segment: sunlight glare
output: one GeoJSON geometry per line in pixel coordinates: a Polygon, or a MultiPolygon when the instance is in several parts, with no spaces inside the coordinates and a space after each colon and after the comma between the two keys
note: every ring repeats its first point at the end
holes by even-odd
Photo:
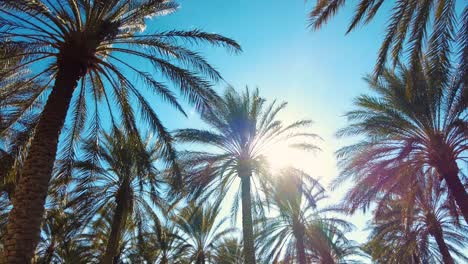
{"type": "Polygon", "coordinates": [[[270,167],[274,173],[283,168],[291,166],[295,168],[303,170],[312,176],[318,179],[322,179],[326,185],[330,179],[336,176],[337,171],[335,159],[332,151],[329,146],[320,146],[323,151],[305,151],[288,147],[288,145],[280,143],[272,146],[266,151],[265,155],[270,167]]]}

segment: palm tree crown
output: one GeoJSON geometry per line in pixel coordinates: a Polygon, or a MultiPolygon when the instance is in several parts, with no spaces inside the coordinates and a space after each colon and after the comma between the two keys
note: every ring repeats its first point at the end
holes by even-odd
{"type": "Polygon", "coordinates": [[[184,208],[174,217],[174,221],[177,227],[180,232],[179,236],[183,239],[182,246],[185,248],[184,253],[190,263],[200,264],[213,263],[216,253],[217,246],[225,236],[233,232],[236,228],[231,228],[223,229],[223,225],[227,222],[227,217],[218,220],[220,211],[220,205],[218,204],[213,205],[207,204],[197,207],[193,202],[184,208]]]}
{"type": "MultiPolygon", "coordinates": [[[[264,179],[260,175],[266,171],[264,152],[273,144],[282,141],[288,141],[292,147],[314,150],[318,148],[305,139],[312,137],[316,139],[317,135],[300,130],[312,124],[310,120],[301,120],[285,126],[277,117],[278,113],[286,107],[286,103],[277,105],[275,100],[269,105],[265,105],[265,100],[259,96],[258,88],[252,92],[247,88],[244,93],[239,94],[232,88],[228,88],[222,99],[213,107],[213,111],[209,111],[202,116],[203,121],[209,126],[211,130],[184,129],[177,131],[177,138],[184,142],[191,142],[204,144],[214,152],[193,152],[188,155],[188,166],[190,173],[186,176],[195,191],[208,190],[219,191],[218,197],[223,197],[238,175],[241,181],[242,213],[244,237],[244,253],[246,257],[245,263],[251,264],[255,262],[252,223],[252,201],[250,187],[252,181],[258,180],[259,184],[263,185],[264,179]]],[[[234,208],[238,208],[236,202],[234,208]]]]}
{"type": "Polygon", "coordinates": [[[466,113],[467,102],[465,90],[456,82],[443,82],[436,76],[431,76],[426,66],[417,74],[418,78],[416,84],[410,75],[409,70],[402,66],[399,72],[387,70],[379,80],[366,79],[376,96],[362,95],[356,99],[356,110],[350,111],[346,115],[352,124],[338,132],[339,136],[353,135],[361,135],[365,137],[357,143],[340,149],[337,153],[342,170],[341,176],[336,179],[336,184],[350,178],[355,179],[357,186],[366,186],[370,188],[356,188],[348,193],[347,198],[349,208],[352,212],[360,206],[366,207],[381,190],[390,190],[408,176],[413,177],[417,175],[419,170],[423,170],[425,175],[430,175],[432,171],[437,172],[441,180],[445,181],[451,194],[455,199],[460,210],[466,219],[468,219],[468,197],[463,183],[466,177],[460,172],[459,165],[467,161],[464,155],[468,149],[466,113]]]}
{"type": "Polygon", "coordinates": [[[88,162],[77,162],[76,166],[80,174],[76,176],[77,186],[72,192],[72,202],[76,211],[86,212],[92,217],[98,212],[103,216],[111,216],[111,230],[108,235],[107,248],[103,263],[112,263],[111,260],[116,256],[120,241],[126,226],[130,223],[148,229],[148,222],[156,220],[155,208],[161,211],[165,211],[170,207],[169,200],[165,198],[163,190],[168,188],[164,177],[164,172],[157,169],[156,164],[165,163],[164,155],[161,155],[163,144],[149,136],[143,141],[139,135],[127,134],[115,128],[111,134],[104,134],[104,140],[102,140],[98,150],[100,163],[100,167],[95,167],[88,162]],[[95,174],[88,174],[91,169],[95,174]]]}
{"type": "Polygon", "coordinates": [[[447,191],[438,181],[436,177],[429,177],[425,176],[405,186],[400,186],[399,190],[382,196],[378,201],[378,205],[375,211],[371,226],[371,234],[365,246],[374,260],[380,263],[456,263],[454,256],[461,260],[466,261],[463,251],[463,246],[466,242],[467,225],[458,219],[458,215],[453,213],[454,204],[446,197],[447,191]]]}
{"type": "Polygon", "coordinates": [[[353,241],[339,241],[344,239],[344,233],[351,229],[351,225],[345,221],[333,216],[334,208],[323,207],[323,201],[326,197],[324,189],[319,182],[304,172],[293,168],[282,169],[277,175],[271,177],[269,186],[264,203],[277,214],[267,218],[260,219],[259,223],[260,227],[259,241],[261,241],[261,253],[267,263],[278,263],[281,259],[287,263],[297,263],[301,264],[312,263],[338,263],[345,258],[357,253],[357,247],[351,252],[353,241]]]}

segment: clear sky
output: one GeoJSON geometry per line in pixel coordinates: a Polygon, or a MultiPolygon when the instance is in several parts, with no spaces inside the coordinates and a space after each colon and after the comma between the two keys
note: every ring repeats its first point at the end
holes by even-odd
{"type": "MultiPolygon", "coordinates": [[[[353,12],[351,5],[346,7],[320,31],[312,31],[307,28],[307,12],[315,2],[306,3],[302,0],[232,0],[228,1],[212,0],[187,0],[178,2],[182,5],[179,11],[171,15],[152,19],[146,30],[164,30],[177,29],[184,30],[196,28],[233,38],[242,45],[243,53],[236,55],[217,48],[204,48],[199,50],[222,74],[226,82],[216,85],[217,91],[222,92],[227,83],[239,89],[246,86],[259,87],[261,95],[270,100],[277,99],[289,102],[284,119],[312,119],[315,123],[311,131],[320,135],[324,140],[320,145],[323,151],[299,160],[294,165],[303,168],[312,175],[319,177],[325,185],[338,174],[333,151],[350,141],[336,138],[333,134],[347,123],[343,115],[350,108],[354,97],[368,90],[362,78],[366,74],[372,71],[384,32],[387,15],[384,8],[376,20],[371,24],[357,30],[349,35],[344,34],[353,12]]],[[[157,110],[168,128],[200,127],[200,122],[195,112],[187,119],[162,104],[157,110]]],[[[361,215],[357,215],[349,218],[357,227],[357,231],[352,234],[352,238],[361,242],[365,241],[368,232],[360,232],[369,218],[361,215]]],[[[329,192],[332,201],[337,201],[343,198],[343,190],[329,192]]]]}

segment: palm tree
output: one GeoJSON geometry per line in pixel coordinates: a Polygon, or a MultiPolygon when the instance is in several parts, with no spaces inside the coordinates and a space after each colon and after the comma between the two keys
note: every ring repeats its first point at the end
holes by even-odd
{"type": "MultiPolygon", "coordinates": [[[[432,75],[446,75],[451,59],[452,46],[457,45],[460,69],[459,80],[466,85],[468,81],[468,70],[467,66],[468,50],[468,7],[465,6],[462,14],[457,14],[457,1],[410,0],[406,1],[393,1],[392,6],[386,30],[386,34],[380,49],[375,71],[378,76],[383,72],[388,57],[391,56],[394,65],[399,63],[403,53],[408,53],[412,66],[417,66],[425,51],[433,62],[432,75]]],[[[319,29],[345,5],[346,0],[319,0],[309,15],[310,26],[315,29],[319,29]]],[[[352,32],[360,23],[366,24],[372,21],[385,2],[384,0],[361,0],[356,3],[355,12],[346,33],[352,32]]]]}
{"type": "MultiPolygon", "coordinates": [[[[212,130],[184,129],[177,131],[176,136],[181,142],[191,142],[204,144],[209,149],[213,149],[213,152],[193,152],[188,155],[188,172],[187,180],[195,191],[212,189],[218,191],[217,198],[223,197],[237,176],[241,182],[242,220],[245,264],[255,264],[254,241],[252,218],[252,201],[251,182],[257,180],[262,184],[262,170],[264,173],[266,167],[265,160],[262,155],[269,146],[280,141],[297,139],[302,140],[308,137],[316,137],[315,134],[305,133],[299,130],[311,124],[310,120],[300,120],[286,126],[277,118],[277,114],[286,107],[286,103],[277,105],[276,101],[265,107],[265,100],[259,96],[258,88],[252,92],[247,88],[244,93],[239,94],[232,88],[228,88],[221,101],[214,105],[212,111],[207,112],[202,116],[203,120],[212,130]]],[[[301,141],[300,143],[290,141],[292,147],[298,147],[306,149],[316,149],[316,147],[308,142],[301,141]]]]}
{"type": "MultiPolygon", "coordinates": [[[[413,189],[415,194],[411,196],[415,198],[412,202],[410,199],[411,205],[417,208],[414,211],[415,225],[419,221],[421,226],[418,231],[428,233],[433,237],[442,256],[443,263],[455,263],[453,258],[451,252],[464,261],[468,261],[468,259],[457,246],[466,244],[467,241],[466,236],[468,230],[468,226],[462,222],[454,212],[453,203],[446,199],[447,189],[438,181],[436,177],[428,177],[426,181],[422,180],[415,183],[413,189]]],[[[403,204],[408,206],[408,203],[403,204]]]]}
{"type": "Polygon", "coordinates": [[[243,251],[241,242],[239,239],[232,237],[224,237],[216,246],[216,253],[213,258],[214,263],[221,264],[243,264],[243,251]]]}
{"type": "Polygon", "coordinates": [[[330,249],[331,245],[329,243],[331,240],[325,230],[332,230],[332,226],[336,231],[339,224],[346,229],[350,229],[350,225],[344,221],[334,217],[327,216],[327,212],[330,213],[330,208],[320,208],[320,205],[326,197],[325,190],[314,178],[302,171],[292,168],[282,169],[278,174],[271,178],[271,183],[270,187],[266,193],[265,202],[272,210],[278,214],[264,219],[260,219],[259,223],[261,231],[259,237],[259,241],[262,241],[261,246],[261,255],[264,255],[266,263],[278,263],[283,257],[283,261],[287,263],[297,263],[301,264],[314,263],[312,259],[318,259],[318,263],[331,263],[326,261],[322,261],[323,258],[332,259],[329,252],[340,249],[330,249]],[[328,247],[328,251],[322,250],[328,247]]]}
{"type": "Polygon", "coordinates": [[[17,47],[12,47],[9,41],[0,41],[0,57],[13,56],[12,60],[0,60],[0,91],[0,130],[8,134],[8,137],[0,136],[0,192],[6,192],[9,200],[14,196],[14,188],[19,179],[21,167],[26,155],[29,144],[34,134],[34,128],[38,120],[38,109],[42,109],[43,103],[40,101],[34,104],[27,104],[32,100],[36,99],[34,94],[38,87],[36,82],[25,83],[30,75],[30,72],[27,67],[20,67],[21,61],[14,56],[25,52],[17,47]],[[18,113],[24,113],[23,117],[20,123],[14,126],[7,128],[7,124],[12,120],[17,118],[18,113]],[[8,71],[14,66],[17,70],[13,72],[8,71]]]}
{"type": "Polygon", "coordinates": [[[221,229],[228,219],[224,218],[218,220],[220,212],[220,204],[205,204],[201,206],[197,206],[192,201],[188,206],[183,208],[174,218],[173,220],[177,228],[180,232],[179,236],[183,239],[182,245],[181,246],[185,248],[185,252],[188,262],[196,264],[214,263],[213,260],[216,255],[216,250],[218,245],[225,236],[235,231],[235,228],[229,228],[221,229]]]}
{"type": "Polygon", "coordinates": [[[434,255],[430,247],[427,246],[427,237],[418,237],[417,231],[414,226],[405,224],[409,222],[403,215],[401,206],[396,203],[389,202],[381,206],[379,215],[374,216],[371,228],[371,233],[364,248],[371,256],[373,260],[379,263],[401,264],[406,263],[410,264],[425,263],[434,263],[434,255]]]}
{"type": "Polygon", "coordinates": [[[96,263],[96,257],[94,253],[94,249],[84,240],[86,238],[80,235],[86,226],[82,223],[77,215],[57,208],[47,210],[41,234],[41,240],[39,243],[36,253],[36,258],[35,263],[41,264],[58,263],[96,263]]]}
{"type": "MultiPolygon", "coordinates": [[[[106,256],[113,224],[113,216],[109,210],[103,210],[97,213],[95,218],[87,224],[86,232],[82,235],[83,239],[83,245],[89,247],[88,251],[95,257],[92,263],[103,263],[106,256]]],[[[136,226],[134,221],[128,221],[124,227],[120,231],[120,237],[118,238],[116,251],[111,263],[119,263],[133,253],[132,243],[135,239],[135,234],[136,226]]]]}
{"type": "MultiPolygon", "coordinates": [[[[407,260],[409,262],[425,262],[456,263],[452,255],[456,255],[461,260],[467,260],[461,251],[466,241],[467,226],[460,220],[453,202],[447,198],[447,190],[438,180],[436,175],[427,176],[420,172],[416,180],[406,182],[391,190],[379,194],[376,200],[377,205],[374,214],[373,232],[367,246],[374,258],[384,262],[391,262],[407,260]],[[431,236],[435,241],[429,240],[431,236]],[[395,250],[396,246],[400,249],[395,250]]],[[[356,187],[355,188],[365,189],[365,186],[356,187]]]]}
{"type": "MultiPolygon", "coordinates": [[[[132,75],[142,80],[151,93],[160,96],[178,110],[183,111],[175,95],[166,85],[156,80],[156,76],[136,67],[127,61],[129,56],[146,62],[148,67],[175,83],[184,97],[201,110],[209,106],[209,102],[216,97],[210,85],[210,80],[219,80],[221,75],[197,53],[185,48],[182,42],[213,44],[240,50],[239,45],[231,39],[197,30],[147,33],[144,29],[146,18],[173,12],[178,5],[169,0],[109,0],[68,0],[63,2],[22,0],[0,0],[1,22],[0,39],[9,39],[9,45],[21,48],[25,51],[18,55],[22,63],[3,73],[1,77],[27,65],[37,70],[26,80],[25,85],[34,81],[41,83],[34,93],[34,99],[24,103],[34,104],[41,96],[50,93],[42,110],[40,119],[35,127],[35,132],[16,192],[7,233],[7,246],[4,259],[8,263],[29,263],[39,238],[40,227],[48,185],[56,155],[59,135],[63,137],[64,146],[59,154],[63,161],[60,165],[65,174],[69,176],[74,155],[74,145],[85,126],[90,126],[92,135],[96,136],[100,128],[100,113],[105,109],[111,113],[112,122],[124,124],[128,130],[136,130],[135,118],[130,101],[135,100],[139,106],[142,117],[159,135],[165,144],[165,155],[170,157],[175,167],[175,152],[171,145],[171,138],[147,99],[127,76],[132,75]],[[70,129],[60,135],[69,109],[70,129]],[[88,116],[92,116],[91,122],[86,122],[88,116]],[[114,119],[119,115],[121,121],[114,119]],[[111,105],[112,100],[117,103],[111,105]]],[[[0,133],[3,139],[6,130],[21,121],[26,112],[22,111],[7,123],[0,133]]],[[[16,56],[0,58],[8,61],[16,56]]],[[[21,85],[13,89],[22,89],[21,85]]]]}
{"type": "Polygon", "coordinates": [[[308,240],[307,241],[306,247],[313,248],[315,252],[311,256],[311,263],[330,264],[341,264],[362,263],[362,261],[357,260],[356,257],[366,257],[361,251],[359,244],[354,241],[347,239],[346,234],[350,229],[351,227],[349,223],[343,220],[341,220],[335,217],[333,221],[325,220],[313,222],[306,227],[308,240]]]}
{"type": "Polygon", "coordinates": [[[459,165],[467,161],[465,154],[468,147],[466,112],[467,102],[464,88],[453,82],[444,83],[436,76],[431,76],[426,66],[417,74],[418,78],[415,84],[409,70],[402,66],[396,71],[386,70],[379,80],[366,79],[375,94],[374,96],[364,95],[358,97],[355,103],[356,109],[345,114],[352,124],[338,132],[339,136],[357,135],[364,136],[358,143],[340,149],[337,153],[342,171],[335,183],[339,183],[346,179],[352,179],[357,186],[368,186],[367,190],[356,188],[347,195],[351,213],[360,206],[366,207],[380,191],[393,189],[399,182],[406,181],[405,177],[415,177],[421,169],[426,176],[436,172],[447,185],[451,198],[453,196],[466,221],[468,217],[468,195],[463,183],[464,175],[460,172],[459,165]],[[364,198],[368,203],[358,202],[364,198]]]}
{"type": "Polygon", "coordinates": [[[137,235],[135,241],[135,250],[127,257],[134,263],[142,263],[146,260],[146,263],[157,263],[161,264],[176,263],[185,263],[185,259],[187,247],[182,237],[177,234],[178,232],[175,224],[168,219],[163,219],[163,221],[158,217],[153,214],[153,220],[144,228],[140,223],[137,228],[137,235]]]}
{"type": "Polygon", "coordinates": [[[104,134],[104,138],[98,150],[101,165],[97,168],[87,162],[75,164],[84,172],[91,170],[98,172],[93,179],[79,177],[76,191],[80,194],[77,198],[87,197],[84,201],[77,201],[76,211],[89,210],[91,216],[95,212],[101,212],[101,215],[112,215],[110,232],[108,236],[106,250],[101,263],[114,263],[113,259],[118,255],[119,243],[126,226],[131,218],[135,224],[148,221],[148,216],[152,215],[155,206],[161,210],[165,210],[169,206],[162,193],[164,186],[163,172],[158,171],[155,166],[159,162],[168,162],[164,158],[163,152],[164,144],[159,140],[155,140],[150,137],[143,141],[137,134],[127,134],[115,128],[111,134],[104,134]]]}

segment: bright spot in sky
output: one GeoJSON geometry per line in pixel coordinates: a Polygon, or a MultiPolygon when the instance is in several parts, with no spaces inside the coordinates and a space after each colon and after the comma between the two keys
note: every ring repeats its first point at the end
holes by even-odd
{"type": "Polygon", "coordinates": [[[289,147],[286,143],[279,143],[272,146],[266,150],[265,155],[273,172],[277,171],[283,168],[291,166],[292,167],[303,170],[315,178],[321,181],[324,186],[328,185],[331,179],[337,175],[337,171],[335,159],[331,148],[322,142],[318,145],[322,150],[314,151],[306,151],[289,147]]]}

